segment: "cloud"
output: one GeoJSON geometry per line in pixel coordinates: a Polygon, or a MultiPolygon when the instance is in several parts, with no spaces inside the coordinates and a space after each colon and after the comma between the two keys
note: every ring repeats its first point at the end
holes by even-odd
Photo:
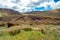
{"type": "Polygon", "coordinates": [[[0,0],[0,8],[6,8],[15,10],[20,12],[24,12],[37,11],[44,11],[48,10],[59,9],[60,7],[60,1],[54,2],[57,0],[0,0]]]}
{"type": "Polygon", "coordinates": [[[13,0],[10,2],[16,3],[20,2],[20,0],[13,0]]]}
{"type": "Polygon", "coordinates": [[[52,8],[55,9],[59,9],[60,7],[60,1],[52,5],[52,8]]]}

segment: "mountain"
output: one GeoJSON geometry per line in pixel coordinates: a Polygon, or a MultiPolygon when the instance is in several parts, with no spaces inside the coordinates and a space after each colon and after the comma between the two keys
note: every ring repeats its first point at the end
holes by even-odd
{"type": "Polygon", "coordinates": [[[46,24],[51,25],[49,24],[54,25],[60,25],[60,10],[56,10],[48,11],[42,11],[44,12],[40,11],[31,12],[21,13],[17,12],[10,9],[0,9],[1,11],[0,10],[1,13],[0,14],[4,14],[3,17],[0,17],[0,25],[4,24],[4,25],[8,23],[15,25],[19,24],[18,25],[24,24],[29,25],[38,25],[43,24],[48,25],[46,24]],[[7,14],[7,15],[6,16],[6,14],[7,14]],[[5,16],[4,17],[4,15],[5,15],[5,16]],[[12,17],[12,15],[13,15],[13,16],[12,17]]]}
{"type": "Polygon", "coordinates": [[[27,12],[24,14],[31,14],[35,15],[44,16],[56,17],[60,17],[60,9],[57,9],[55,10],[44,11],[39,11],[27,12]]]}
{"type": "Polygon", "coordinates": [[[0,8],[0,17],[3,16],[15,15],[20,15],[21,13],[20,12],[9,9],[4,8],[0,8]]]}
{"type": "Polygon", "coordinates": [[[12,16],[0,17],[0,25],[9,23],[15,25],[24,25],[22,24],[31,25],[42,25],[40,24],[49,25],[60,25],[60,18],[54,17],[49,17],[45,16],[47,17],[36,15],[19,15],[21,16],[17,15],[19,16],[12,16]]]}

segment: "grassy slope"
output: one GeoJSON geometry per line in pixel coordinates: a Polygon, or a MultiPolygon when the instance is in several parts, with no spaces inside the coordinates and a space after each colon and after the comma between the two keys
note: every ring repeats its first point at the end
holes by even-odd
{"type": "MultiPolygon", "coordinates": [[[[42,25],[43,28],[44,26],[46,30],[45,33],[43,33],[40,31],[34,31],[36,30],[29,31],[21,30],[20,33],[17,34],[13,36],[8,33],[6,31],[2,31],[8,28],[1,27],[3,28],[0,28],[0,30],[3,30],[1,31],[0,32],[0,40],[60,40],[60,37],[59,32],[54,31],[56,30],[52,30],[57,27],[60,27],[60,25],[42,25]]],[[[32,25],[32,27],[33,27],[33,26],[32,25]]]]}
{"type": "MultiPolygon", "coordinates": [[[[57,27],[60,27],[60,25],[32,25],[34,26],[26,25],[22,25],[21,27],[27,26],[30,27],[39,27],[45,29],[47,29],[43,32],[34,30],[30,31],[21,30],[20,33],[17,34],[13,36],[6,32],[9,30],[9,29],[5,27],[0,27],[0,40],[60,40],[60,35],[59,31],[57,31],[53,30],[57,27]],[[7,31],[7,29],[8,29],[8,30],[7,31]]],[[[48,15],[47,11],[45,14],[45,11],[42,15],[39,11],[39,14],[33,14],[33,15],[46,16],[52,16],[56,17],[54,16],[60,17],[60,13],[56,14],[58,13],[52,13],[54,14],[50,13],[48,15]]],[[[4,13],[2,14],[1,12],[0,14],[5,16],[8,16],[10,14],[5,14],[5,12],[3,10],[4,13]]],[[[7,13],[9,13],[8,11],[7,13]]],[[[11,14],[12,14],[12,13],[11,12],[11,14]]],[[[29,15],[30,15],[30,14],[29,13],[29,15]]],[[[13,29],[14,29],[14,28],[13,27],[13,29]]],[[[12,29],[12,31],[13,31],[13,30],[12,29]]],[[[16,30],[15,29],[15,31],[16,31],[16,30]]]]}
{"type": "Polygon", "coordinates": [[[22,14],[17,11],[12,10],[10,9],[0,8],[0,17],[8,16],[13,15],[19,15],[22,14]]]}

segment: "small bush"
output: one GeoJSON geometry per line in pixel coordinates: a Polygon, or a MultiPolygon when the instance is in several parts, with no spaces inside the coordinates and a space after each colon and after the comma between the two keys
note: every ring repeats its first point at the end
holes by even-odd
{"type": "Polygon", "coordinates": [[[22,30],[27,31],[32,31],[32,29],[30,28],[25,28],[22,30]]]}
{"type": "Polygon", "coordinates": [[[42,29],[41,28],[41,33],[44,34],[46,34],[46,31],[42,29]]]}
{"type": "Polygon", "coordinates": [[[10,27],[12,28],[8,29],[8,33],[11,35],[15,35],[19,33],[20,33],[20,28],[18,27],[10,27]]]}
{"type": "Polygon", "coordinates": [[[5,24],[0,24],[0,27],[5,27],[7,25],[5,24]]]}
{"type": "Polygon", "coordinates": [[[13,26],[15,25],[11,23],[7,23],[8,28],[12,26],[13,26]]]}

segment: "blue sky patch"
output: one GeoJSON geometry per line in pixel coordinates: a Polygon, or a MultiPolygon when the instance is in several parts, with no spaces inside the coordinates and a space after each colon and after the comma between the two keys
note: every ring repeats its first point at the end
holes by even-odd
{"type": "Polygon", "coordinates": [[[54,2],[56,2],[60,1],[60,0],[54,0],[54,2]]]}
{"type": "Polygon", "coordinates": [[[45,7],[35,7],[35,9],[39,11],[40,10],[45,10],[45,7]]]}

